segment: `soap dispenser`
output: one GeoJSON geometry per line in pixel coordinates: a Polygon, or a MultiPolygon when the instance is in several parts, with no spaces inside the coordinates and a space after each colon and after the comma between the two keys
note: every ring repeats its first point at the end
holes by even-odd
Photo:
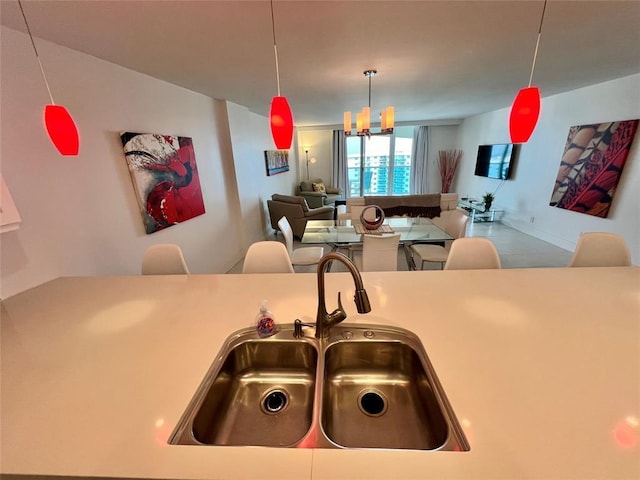
{"type": "Polygon", "coordinates": [[[261,305],[260,310],[256,318],[256,328],[259,336],[262,338],[268,337],[276,333],[276,326],[273,314],[268,310],[266,305],[267,301],[263,300],[261,305]]]}

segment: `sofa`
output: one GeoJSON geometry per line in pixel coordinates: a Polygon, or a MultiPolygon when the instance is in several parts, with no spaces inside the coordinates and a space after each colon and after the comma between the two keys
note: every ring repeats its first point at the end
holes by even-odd
{"type": "Polygon", "coordinates": [[[346,205],[338,207],[337,219],[340,221],[346,220],[350,220],[352,215],[351,208],[353,206],[379,205],[385,212],[386,216],[402,215],[415,216],[424,216],[429,217],[434,224],[440,228],[444,228],[452,212],[457,209],[458,193],[443,193],[441,194],[407,195],[403,196],[381,196],[353,197],[346,199],[346,205]]]}
{"type": "Polygon", "coordinates": [[[336,199],[341,198],[342,192],[338,188],[326,185],[326,183],[321,179],[315,179],[310,181],[302,181],[296,188],[295,196],[300,196],[305,198],[310,208],[316,208],[328,205],[334,205],[336,199]],[[313,184],[323,184],[326,191],[314,191],[313,184]]]}
{"type": "Polygon", "coordinates": [[[304,197],[278,194],[273,194],[270,200],[267,200],[267,204],[270,218],[271,226],[274,230],[279,231],[278,222],[284,215],[291,225],[295,237],[301,239],[305,229],[308,220],[334,220],[334,207],[330,205],[314,208],[310,208],[304,197]]]}

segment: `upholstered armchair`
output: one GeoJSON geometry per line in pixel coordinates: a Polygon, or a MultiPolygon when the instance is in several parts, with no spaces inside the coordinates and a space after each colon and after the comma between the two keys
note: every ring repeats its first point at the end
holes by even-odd
{"type": "Polygon", "coordinates": [[[278,222],[282,216],[286,217],[292,228],[295,237],[301,240],[307,221],[308,220],[333,220],[334,216],[334,207],[330,205],[317,208],[309,208],[307,201],[304,197],[277,194],[273,194],[271,200],[267,200],[271,226],[274,230],[279,231],[278,222]]]}
{"type": "Polygon", "coordinates": [[[328,186],[323,181],[322,179],[315,179],[311,181],[302,181],[296,188],[296,195],[304,197],[307,201],[310,208],[316,208],[328,205],[334,205],[335,200],[341,197],[342,193],[339,188],[328,186]]]}

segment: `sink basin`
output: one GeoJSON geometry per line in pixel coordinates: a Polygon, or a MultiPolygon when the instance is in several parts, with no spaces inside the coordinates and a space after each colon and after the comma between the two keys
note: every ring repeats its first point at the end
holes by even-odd
{"type": "Polygon", "coordinates": [[[417,353],[405,344],[385,341],[368,342],[346,342],[333,345],[326,351],[325,360],[324,393],[322,413],[322,427],[331,440],[344,447],[370,448],[402,448],[431,450],[441,447],[448,438],[448,426],[417,353]]]}
{"type": "Polygon", "coordinates": [[[189,414],[183,420],[184,428],[176,440],[169,443],[219,445],[294,446],[311,428],[314,399],[318,351],[310,342],[296,340],[279,340],[273,337],[267,339],[245,338],[253,336],[253,330],[229,343],[219,363],[210,370],[188,409],[189,414]]]}
{"type": "Polygon", "coordinates": [[[168,441],[172,444],[211,445],[246,445],[280,447],[337,448],[366,448],[469,451],[469,446],[419,338],[407,330],[389,326],[340,324],[332,328],[330,338],[318,341],[309,330],[304,338],[293,338],[293,325],[281,325],[277,335],[264,339],[258,338],[255,329],[244,329],[229,337],[168,441]]]}

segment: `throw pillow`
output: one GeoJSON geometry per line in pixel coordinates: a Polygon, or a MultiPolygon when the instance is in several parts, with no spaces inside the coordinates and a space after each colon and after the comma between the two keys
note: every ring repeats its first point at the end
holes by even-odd
{"type": "Polygon", "coordinates": [[[313,183],[313,191],[316,192],[326,193],[326,189],[324,183],[320,182],[321,183],[313,183]]]}
{"type": "Polygon", "coordinates": [[[300,191],[313,191],[312,182],[306,181],[302,181],[300,184],[300,191]]]}

